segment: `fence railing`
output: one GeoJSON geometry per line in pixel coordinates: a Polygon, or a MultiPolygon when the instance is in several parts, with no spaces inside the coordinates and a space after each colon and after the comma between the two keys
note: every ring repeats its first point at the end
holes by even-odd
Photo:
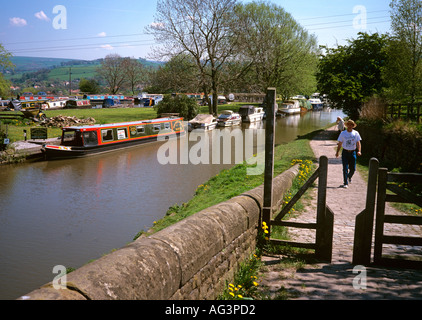
{"type": "Polygon", "coordinates": [[[329,262],[332,260],[332,245],[333,237],[334,217],[333,213],[326,203],[327,177],[328,163],[328,159],[325,155],[319,158],[319,167],[314,173],[304,184],[286,205],[277,215],[273,220],[269,216],[266,221],[270,231],[272,226],[281,226],[308,229],[314,229],[316,232],[314,243],[308,242],[298,242],[275,239],[271,238],[271,231],[268,235],[270,243],[278,245],[285,245],[293,247],[307,248],[315,250],[315,256],[320,259],[329,262]],[[307,223],[286,221],[282,220],[283,218],[306,191],[313,183],[318,177],[318,201],[316,215],[316,223],[307,223]]]}
{"type": "Polygon", "coordinates": [[[389,215],[385,214],[385,202],[412,203],[422,207],[422,197],[412,193],[400,186],[400,183],[422,183],[422,174],[410,173],[393,173],[389,172],[384,168],[380,168],[378,172],[378,191],[376,211],[375,237],[374,250],[374,262],[378,264],[399,265],[422,268],[422,261],[415,260],[397,259],[383,257],[382,252],[382,248],[383,244],[401,245],[418,246],[422,246],[422,237],[418,237],[405,235],[384,235],[384,224],[388,223],[404,225],[422,225],[422,217],[417,216],[389,215]],[[395,194],[387,194],[387,190],[388,190],[395,194]]]}
{"type": "Polygon", "coordinates": [[[408,103],[410,104],[390,104],[386,106],[385,112],[385,116],[386,118],[395,119],[402,119],[420,122],[422,118],[422,103],[416,103],[412,104],[408,103]]]}

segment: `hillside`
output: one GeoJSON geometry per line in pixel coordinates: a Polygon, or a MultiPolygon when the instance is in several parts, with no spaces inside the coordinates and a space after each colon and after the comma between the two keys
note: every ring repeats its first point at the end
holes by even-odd
{"type": "MultiPolygon", "coordinates": [[[[93,78],[95,75],[95,70],[101,62],[101,59],[94,60],[90,61],[70,59],[51,58],[25,57],[15,56],[10,59],[15,66],[13,72],[6,72],[5,75],[6,79],[19,82],[23,74],[34,73],[39,72],[44,69],[49,69],[47,76],[44,80],[51,81],[59,80],[60,81],[65,81],[69,80],[69,72],[71,67],[72,77],[73,80],[77,80],[83,78],[93,78]]],[[[144,66],[155,68],[159,66],[162,62],[151,61],[143,59],[138,59],[144,66]]]]}
{"type": "Polygon", "coordinates": [[[28,72],[34,71],[46,68],[50,68],[55,66],[59,66],[64,63],[74,60],[74,59],[49,58],[29,57],[17,56],[13,56],[10,60],[15,66],[15,70],[14,68],[15,73],[28,72]]]}

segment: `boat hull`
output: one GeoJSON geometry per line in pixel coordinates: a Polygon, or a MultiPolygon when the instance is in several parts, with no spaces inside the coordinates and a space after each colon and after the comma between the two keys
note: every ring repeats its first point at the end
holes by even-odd
{"type": "Polygon", "coordinates": [[[245,122],[254,123],[252,122],[257,122],[263,120],[264,114],[264,113],[260,114],[252,114],[246,117],[246,118],[245,122]]]}
{"type": "Polygon", "coordinates": [[[227,127],[239,125],[241,124],[241,119],[237,120],[232,120],[222,121],[218,121],[217,126],[222,127],[227,127]]]}
{"type": "Polygon", "coordinates": [[[299,108],[289,109],[291,108],[282,108],[284,109],[279,109],[280,114],[281,113],[288,114],[296,114],[301,112],[301,109],[299,108]]]}
{"type": "Polygon", "coordinates": [[[200,130],[209,131],[215,129],[217,125],[217,123],[208,124],[204,125],[200,123],[199,124],[191,123],[189,125],[189,131],[196,130],[196,129],[200,130]]]}
{"type": "Polygon", "coordinates": [[[157,137],[151,137],[132,141],[128,141],[117,144],[112,144],[104,146],[84,147],[72,147],[49,145],[45,145],[42,150],[45,156],[46,160],[69,159],[74,158],[78,158],[105,153],[127,148],[138,146],[144,144],[158,141],[157,137]]]}

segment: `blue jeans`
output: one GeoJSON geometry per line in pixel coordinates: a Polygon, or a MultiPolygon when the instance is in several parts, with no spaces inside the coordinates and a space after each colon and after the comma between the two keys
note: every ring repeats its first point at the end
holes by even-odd
{"type": "Polygon", "coordinates": [[[356,151],[354,151],[350,152],[344,149],[343,148],[342,155],[343,175],[344,185],[348,185],[348,179],[351,179],[356,169],[356,151]]]}

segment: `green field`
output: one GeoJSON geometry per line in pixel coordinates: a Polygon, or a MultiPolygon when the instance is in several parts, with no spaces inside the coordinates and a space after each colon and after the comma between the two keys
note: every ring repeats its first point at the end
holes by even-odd
{"type": "MultiPolygon", "coordinates": [[[[61,81],[69,81],[69,68],[71,68],[72,76],[72,80],[75,80],[85,78],[93,78],[96,74],[96,69],[100,64],[100,60],[97,60],[81,62],[76,59],[41,58],[35,57],[11,57],[11,61],[15,66],[13,75],[9,73],[5,73],[5,78],[12,81],[15,81],[20,79],[24,73],[29,73],[38,71],[42,69],[51,69],[48,75],[48,81],[52,81],[56,80],[61,81]],[[60,64],[69,62],[75,60],[75,64],[63,66],[60,64]],[[86,64],[80,64],[82,63],[88,63],[86,64]]],[[[156,68],[162,63],[154,61],[150,61],[143,59],[138,59],[146,67],[156,68]]]]}
{"type": "MultiPolygon", "coordinates": [[[[96,74],[96,69],[99,65],[82,65],[78,66],[71,66],[71,76],[72,80],[86,78],[86,79],[93,78],[96,74]]],[[[48,78],[49,80],[53,80],[68,81],[69,79],[69,67],[59,67],[52,69],[49,73],[48,78]]]]}

